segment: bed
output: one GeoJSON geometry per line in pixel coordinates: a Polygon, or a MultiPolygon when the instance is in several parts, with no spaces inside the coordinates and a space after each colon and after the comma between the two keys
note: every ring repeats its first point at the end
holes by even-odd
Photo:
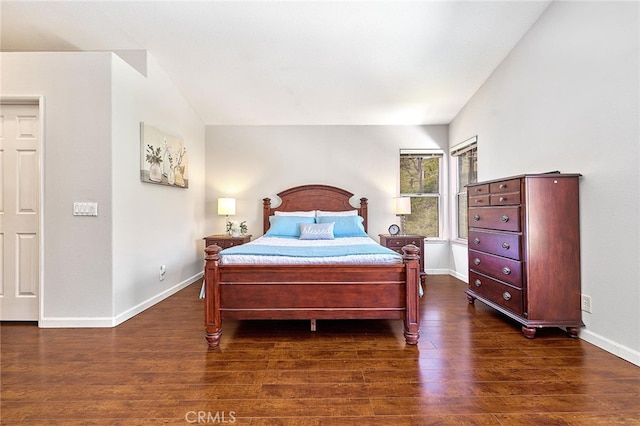
{"type": "MultiPolygon", "coordinates": [[[[384,261],[335,263],[336,259],[309,263],[292,263],[285,260],[279,263],[256,261],[229,262],[231,255],[216,245],[205,247],[204,295],[205,337],[210,348],[219,348],[222,332],[222,321],[227,319],[240,320],[310,320],[311,329],[315,330],[317,320],[354,319],[396,319],[404,321],[404,336],[407,344],[416,345],[419,339],[419,312],[420,286],[419,249],[412,245],[403,247],[403,255],[394,261],[384,261]]],[[[304,185],[285,190],[277,194],[281,201],[277,208],[272,207],[270,198],[263,199],[263,230],[266,237],[284,222],[274,221],[273,217],[295,217],[303,212],[324,212],[328,215],[358,216],[363,230],[367,231],[368,201],[363,197],[356,208],[349,203],[353,194],[343,189],[326,185],[304,185]]]]}

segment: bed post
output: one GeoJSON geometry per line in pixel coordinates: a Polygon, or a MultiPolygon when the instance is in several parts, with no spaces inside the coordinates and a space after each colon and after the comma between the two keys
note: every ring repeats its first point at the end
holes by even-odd
{"type": "Polygon", "coordinates": [[[269,216],[272,214],[271,209],[271,199],[269,198],[264,198],[263,201],[263,233],[266,233],[269,228],[270,223],[269,222],[269,216]]]}
{"type": "Polygon", "coordinates": [[[404,335],[407,344],[413,345],[417,344],[420,336],[419,309],[419,290],[420,280],[419,261],[420,249],[414,245],[409,244],[402,248],[403,254],[403,259],[406,270],[406,308],[404,322],[404,335]]]}
{"type": "Polygon", "coordinates": [[[368,229],[368,199],[364,197],[360,199],[360,207],[359,212],[361,217],[363,217],[363,226],[365,230],[365,233],[368,229]]]}
{"type": "Polygon", "coordinates": [[[205,296],[204,300],[205,306],[205,329],[206,333],[205,337],[210,348],[218,348],[222,332],[220,312],[220,283],[219,264],[221,247],[216,245],[212,245],[205,248],[206,255],[205,260],[204,280],[205,284],[205,296]]]}

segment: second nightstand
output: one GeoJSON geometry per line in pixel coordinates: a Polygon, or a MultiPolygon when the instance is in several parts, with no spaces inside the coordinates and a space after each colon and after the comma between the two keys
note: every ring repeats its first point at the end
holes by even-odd
{"type": "Polygon", "coordinates": [[[251,239],[252,235],[242,235],[235,237],[225,234],[215,234],[204,237],[205,243],[205,247],[215,244],[223,249],[244,244],[252,240],[251,239]]]}
{"type": "MultiPolygon", "coordinates": [[[[251,239],[252,235],[241,235],[237,237],[232,236],[227,234],[214,234],[203,238],[205,241],[205,248],[213,244],[217,245],[223,249],[244,244],[252,240],[251,239]]],[[[205,285],[203,281],[200,293],[200,299],[204,299],[205,295],[205,285]]]]}
{"type": "Polygon", "coordinates": [[[402,254],[402,247],[408,244],[414,245],[420,249],[420,270],[421,276],[423,279],[425,275],[424,260],[424,241],[425,237],[420,235],[401,235],[379,234],[380,240],[380,244],[402,254]]]}

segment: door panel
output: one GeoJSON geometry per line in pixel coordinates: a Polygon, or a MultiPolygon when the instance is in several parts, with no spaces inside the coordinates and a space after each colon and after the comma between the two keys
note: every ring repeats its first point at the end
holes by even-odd
{"type": "Polygon", "coordinates": [[[39,320],[39,281],[40,261],[39,257],[40,185],[40,131],[39,108],[37,104],[13,104],[1,103],[0,108],[0,180],[2,180],[2,191],[0,195],[0,227],[1,253],[0,268],[2,272],[0,287],[0,320],[39,320]]]}

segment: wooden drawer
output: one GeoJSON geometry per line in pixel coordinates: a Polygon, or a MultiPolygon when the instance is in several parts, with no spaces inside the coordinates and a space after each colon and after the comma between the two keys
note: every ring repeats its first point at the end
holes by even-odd
{"type": "Polygon", "coordinates": [[[483,228],[517,232],[521,231],[520,218],[520,206],[506,207],[476,207],[476,208],[469,206],[469,226],[473,228],[483,228]]]}
{"type": "Polygon", "coordinates": [[[470,269],[495,278],[510,284],[518,288],[522,288],[522,262],[515,260],[469,249],[469,265],[470,269]]]}
{"type": "Polygon", "coordinates": [[[414,245],[418,247],[421,247],[423,240],[411,237],[403,238],[405,237],[394,237],[393,239],[389,239],[385,242],[387,247],[395,250],[396,249],[400,250],[404,246],[408,244],[414,245]]]}
{"type": "Polygon", "coordinates": [[[217,245],[223,249],[243,244],[249,242],[251,239],[251,235],[244,235],[237,237],[233,237],[225,235],[212,235],[205,238],[205,246],[213,245],[213,244],[217,245]]]}
{"type": "Polygon", "coordinates": [[[488,194],[486,195],[469,197],[468,202],[469,206],[473,207],[474,206],[489,206],[490,204],[490,195],[488,194]]]}
{"type": "Polygon", "coordinates": [[[406,245],[405,239],[397,238],[393,238],[395,239],[387,240],[386,242],[386,246],[400,253],[401,253],[401,248],[406,245]]]}
{"type": "Polygon", "coordinates": [[[517,205],[521,203],[520,192],[512,192],[514,193],[491,194],[490,197],[490,205],[517,205]]]}
{"type": "Polygon", "coordinates": [[[487,276],[471,271],[469,274],[469,288],[479,296],[484,297],[494,302],[519,315],[523,315],[524,311],[523,306],[523,295],[521,290],[500,282],[487,276]]]}
{"type": "Polygon", "coordinates": [[[490,185],[488,184],[483,184],[479,185],[474,185],[469,187],[468,189],[468,193],[469,197],[471,197],[483,195],[488,195],[490,191],[490,185]]]}
{"type": "Polygon", "coordinates": [[[520,187],[521,179],[509,179],[511,180],[506,180],[498,182],[490,183],[490,193],[493,194],[503,193],[520,192],[520,187]]]}
{"type": "MultiPolygon", "coordinates": [[[[424,238],[420,239],[416,238],[407,238],[406,240],[406,244],[410,244],[420,247],[424,244],[424,238]]],[[[422,256],[422,253],[421,254],[422,256]]]]}
{"type": "Polygon", "coordinates": [[[217,241],[217,244],[223,248],[223,249],[226,248],[232,247],[238,245],[242,245],[243,243],[242,241],[230,239],[228,240],[223,240],[217,241]]]}
{"type": "Polygon", "coordinates": [[[518,234],[499,232],[494,232],[478,230],[470,230],[468,240],[469,248],[472,249],[506,257],[516,260],[522,260],[521,243],[521,236],[518,234]]]}

